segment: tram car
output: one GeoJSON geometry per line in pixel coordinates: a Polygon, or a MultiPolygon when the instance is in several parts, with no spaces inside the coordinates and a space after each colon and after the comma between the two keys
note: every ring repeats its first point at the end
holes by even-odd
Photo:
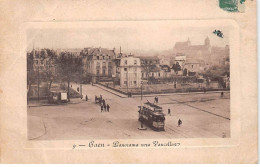
{"type": "Polygon", "coordinates": [[[163,112],[162,107],[159,106],[149,102],[145,102],[143,106],[139,106],[139,121],[144,121],[144,123],[154,130],[159,131],[164,131],[165,120],[165,116],[163,112]]]}

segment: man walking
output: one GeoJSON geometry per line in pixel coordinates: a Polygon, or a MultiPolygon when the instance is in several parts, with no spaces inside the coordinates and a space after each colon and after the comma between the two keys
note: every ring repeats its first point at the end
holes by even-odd
{"type": "Polygon", "coordinates": [[[168,115],[171,115],[171,110],[169,106],[168,111],[168,115]]]}
{"type": "Polygon", "coordinates": [[[103,105],[101,105],[101,112],[103,112],[103,105]]]}
{"type": "Polygon", "coordinates": [[[106,106],[108,113],[110,108],[109,104],[108,103],[107,106],[107,108],[106,106]]]}
{"type": "Polygon", "coordinates": [[[88,96],[86,95],[85,99],[86,97],[86,101],[88,101],[88,96]]]}
{"type": "Polygon", "coordinates": [[[103,103],[104,108],[104,112],[106,112],[107,106],[104,104],[103,103]]]}
{"type": "Polygon", "coordinates": [[[178,123],[178,127],[180,127],[182,123],[182,122],[179,118],[178,123]]]}

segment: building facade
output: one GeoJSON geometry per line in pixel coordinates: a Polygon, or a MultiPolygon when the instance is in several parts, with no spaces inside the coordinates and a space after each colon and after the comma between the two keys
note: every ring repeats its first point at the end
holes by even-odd
{"type": "Polygon", "coordinates": [[[120,64],[121,65],[117,66],[117,77],[121,78],[120,79],[120,86],[124,88],[137,88],[141,86],[141,66],[140,59],[132,56],[127,56],[129,57],[122,57],[120,60],[120,64]]]}
{"type": "Polygon", "coordinates": [[[108,80],[112,79],[113,76],[114,78],[116,73],[115,64],[115,60],[116,56],[115,49],[111,50],[103,48],[83,48],[85,49],[81,51],[80,55],[83,56],[82,63],[83,61],[83,68],[84,74],[92,81],[90,82],[96,83],[97,81],[108,80]]]}

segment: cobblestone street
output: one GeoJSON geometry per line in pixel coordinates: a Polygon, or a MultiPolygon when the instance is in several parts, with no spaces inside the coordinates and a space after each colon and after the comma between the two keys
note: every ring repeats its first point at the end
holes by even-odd
{"type": "MultiPolygon", "coordinates": [[[[140,123],[138,120],[138,107],[141,103],[140,97],[136,96],[132,98],[121,97],[112,91],[108,91],[97,86],[82,85],[84,98],[86,93],[90,99],[86,102],[85,99],[71,99],[71,104],[56,105],[48,106],[36,106],[28,107],[28,139],[33,140],[52,140],[60,139],[64,140],[75,139],[118,139],[159,138],[221,138],[224,132],[226,137],[230,137],[230,93],[226,91],[222,99],[219,92],[215,92],[182,94],[174,94],[159,96],[159,101],[158,105],[162,107],[166,115],[165,126],[165,131],[158,132],[151,130],[148,126],[146,131],[139,131],[140,123]],[[101,112],[99,105],[94,102],[95,95],[99,96],[101,94],[106,101],[110,106],[110,112],[101,112]],[[179,118],[183,123],[181,127],[176,126],[179,118]],[[171,115],[167,115],[167,111],[170,106],[171,110],[171,115]]],[[[143,97],[144,102],[148,101],[153,102],[155,96],[143,97]]],[[[73,84],[73,89],[76,89],[79,85],[73,84]]]]}

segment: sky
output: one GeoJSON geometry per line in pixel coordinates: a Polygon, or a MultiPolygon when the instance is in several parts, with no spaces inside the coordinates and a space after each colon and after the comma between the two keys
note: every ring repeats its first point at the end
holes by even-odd
{"type": "Polygon", "coordinates": [[[77,27],[68,27],[64,28],[64,26],[59,28],[35,28],[27,30],[27,50],[31,50],[33,47],[38,48],[51,48],[55,49],[62,48],[64,49],[71,48],[100,47],[113,49],[115,47],[118,51],[121,45],[122,52],[130,52],[134,50],[142,50],[147,51],[151,50],[160,51],[173,49],[176,42],[184,42],[189,38],[192,45],[198,45],[203,44],[206,37],[208,36],[211,42],[211,45],[218,46],[224,46],[229,44],[229,35],[230,27],[227,26],[219,27],[209,25],[205,26],[190,26],[186,24],[184,25],[173,24],[157,22],[148,23],[144,22],[130,22],[117,24],[108,22],[100,23],[91,23],[85,26],[77,27]],[[221,38],[212,33],[215,29],[223,31],[224,38],[221,38]]]}

